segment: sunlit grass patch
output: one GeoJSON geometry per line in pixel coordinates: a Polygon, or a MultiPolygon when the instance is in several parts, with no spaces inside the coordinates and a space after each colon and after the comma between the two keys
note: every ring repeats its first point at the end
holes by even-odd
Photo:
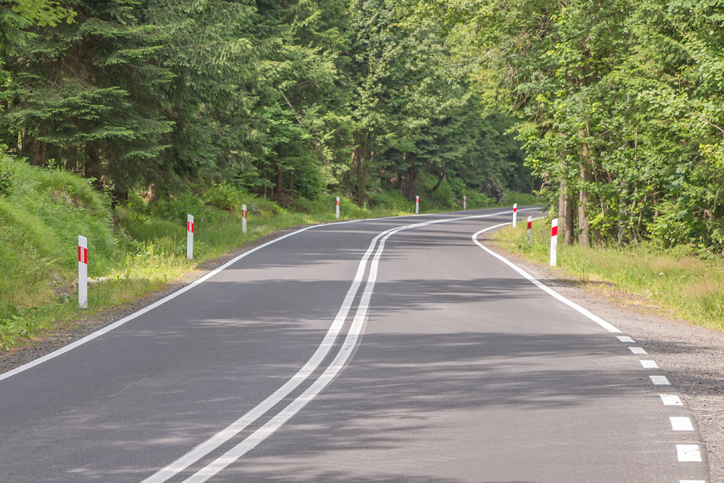
{"type": "MultiPolygon", "coordinates": [[[[624,247],[605,247],[589,248],[576,245],[566,247],[559,236],[557,267],[562,276],[586,282],[599,281],[610,282],[616,290],[640,296],[649,301],[646,305],[695,323],[724,331],[724,259],[703,260],[684,250],[664,250],[649,243],[624,247]]],[[[527,245],[526,224],[521,222],[515,230],[509,226],[497,231],[491,236],[500,246],[512,252],[521,254],[533,261],[545,264],[549,264],[550,236],[550,220],[541,220],[533,223],[531,247],[527,245]]]]}

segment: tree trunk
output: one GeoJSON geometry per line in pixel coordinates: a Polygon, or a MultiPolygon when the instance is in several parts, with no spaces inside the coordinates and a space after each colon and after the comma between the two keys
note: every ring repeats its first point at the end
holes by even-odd
{"type": "Polygon", "coordinates": [[[92,178],[96,180],[93,183],[94,187],[98,190],[102,189],[101,175],[100,148],[99,141],[86,142],[85,151],[87,157],[85,161],[84,174],[84,178],[92,178]]]}
{"type": "Polygon", "coordinates": [[[416,155],[415,153],[405,153],[406,162],[408,161],[410,165],[407,170],[407,186],[406,195],[409,201],[414,201],[417,193],[416,184],[417,167],[415,163],[416,155]]]}
{"type": "Polygon", "coordinates": [[[432,192],[435,192],[440,186],[446,177],[445,173],[443,172],[441,172],[439,176],[439,180],[438,181],[432,190],[432,192]]]}
{"type": "Polygon", "coordinates": [[[291,192],[293,189],[293,181],[294,173],[293,171],[289,171],[289,181],[288,190],[291,192]]]}
{"type": "Polygon", "coordinates": [[[564,222],[566,227],[564,241],[565,245],[573,245],[575,236],[574,221],[575,202],[574,198],[571,194],[567,193],[565,199],[565,220],[564,222]]]}
{"type": "Polygon", "coordinates": [[[32,145],[32,153],[30,158],[29,163],[34,166],[38,166],[42,167],[45,166],[45,160],[46,144],[47,143],[35,140],[32,145]]]}
{"type": "Polygon", "coordinates": [[[275,197],[280,197],[282,193],[283,189],[282,185],[283,181],[283,172],[281,168],[277,168],[277,175],[275,191],[275,197]]]}
{"type": "Polygon", "coordinates": [[[585,142],[586,132],[582,131],[578,134],[582,138],[581,151],[581,160],[579,164],[582,182],[582,188],[579,194],[578,219],[578,226],[580,230],[579,239],[579,245],[587,247],[591,246],[590,228],[590,221],[588,215],[589,194],[587,190],[587,185],[591,182],[593,178],[591,170],[587,143],[585,142]]]}

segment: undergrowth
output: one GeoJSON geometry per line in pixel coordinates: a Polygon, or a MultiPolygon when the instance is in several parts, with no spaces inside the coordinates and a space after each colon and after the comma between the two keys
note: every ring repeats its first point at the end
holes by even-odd
{"type": "MultiPolygon", "coordinates": [[[[720,257],[701,258],[693,248],[680,246],[675,249],[666,249],[651,242],[620,247],[582,247],[577,245],[565,246],[559,236],[557,256],[557,269],[571,277],[586,283],[607,282],[613,291],[621,291],[641,296],[641,304],[649,309],[653,308],[691,322],[724,331],[724,260],[720,257]]],[[[550,220],[533,221],[531,246],[527,246],[526,223],[519,223],[516,229],[509,226],[497,231],[492,237],[500,246],[512,252],[519,253],[536,262],[548,264],[550,253],[550,220]]]]}
{"type": "MultiPolygon", "coordinates": [[[[103,310],[137,300],[207,261],[283,228],[335,221],[335,194],[321,194],[314,200],[299,198],[290,199],[286,208],[225,183],[208,187],[202,193],[186,192],[176,193],[162,201],[149,201],[133,193],[126,204],[111,211],[109,197],[93,190],[89,181],[64,171],[34,167],[9,157],[1,158],[0,209],[0,349],[8,349],[103,310]],[[77,308],[77,235],[88,238],[89,266],[88,311],[77,308]],[[186,214],[193,214],[195,218],[194,260],[186,259],[186,214]],[[242,233],[241,216],[243,204],[248,207],[248,233],[242,233]]],[[[414,205],[397,190],[381,188],[373,191],[362,208],[346,198],[341,198],[341,220],[414,214],[414,205]]],[[[421,212],[461,210],[462,197],[446,182],[440,185],[434,198],[422,199],[421,212]]],[[[468,209],[494,206],[490,199],[481,194],[468,193],[468,209]]]]}

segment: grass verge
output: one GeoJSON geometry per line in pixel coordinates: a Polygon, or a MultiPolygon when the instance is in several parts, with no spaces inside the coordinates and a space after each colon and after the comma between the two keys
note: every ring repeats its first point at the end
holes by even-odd
{"type": "MultiPolygon", "coordinates": [[[[176,193],[164,201],[149,202],[134,194],[126,205],[111,210],[108,197],[94,191],[88,181],[70,173],[33,167],[21,161],[6,157],[0,160],[0,173],[5,183],[0,194],[0,351],[22,346],[32,340],[70,329],[81,319],[92,320],[103,315],[104,311],[132,303],[177,280],[206,262],[284,228],[335,221],[333,194],[321,194],[316,200],[289,199],[288,208],[225,184],[212,186],[199,193],[176,193]],[[78,235],[87,236],[89,245],[89,271],[88,310],[77,308],[77,261],[76,244],[78,235]],[[195,215],[195,243],[194,260],[186,260],[186,213],[195,215]],[[248,205],[248,233],[241,233],[241,205],[248,205]]],[[[368,204],[360,208],[348,199],[341,198],[341,220],[408,215],[414,213],[414,206],[398,190],[379,190],[371,194],[368,204]]],[[[425,200],[420,209],[427,213],[462,209],[455,196],[425,200]]],[[[472,194],[468,196],[468,209],[495,206],[489,198],[479,194],[472,194]]],[[[529,195],[521,195],[518,203],[523,204],[529,195]]]]}
{"type": "MultiPolygon", "coordinates": [[[[724,330],[724,258],[700,259],[687,247],[665,250],[655,245],[646,243],[634,246],[622,247],[589,248],[576,245],[564,246],[559,238],[556,270],[568,278],[592,285],[597,282],[607,282],[609,292],[618,291],[639,296],[644,303],[638,304],[665,314],[718,330],[724,330]]],[[[550,219],[533,222],[531,246],[527,246],[526,223],[520,223],[516,229],[509,226],[495,232],[491,237],[501,248],[521,255],[530,261],[548,265],[550,244],[550,219]]]]}

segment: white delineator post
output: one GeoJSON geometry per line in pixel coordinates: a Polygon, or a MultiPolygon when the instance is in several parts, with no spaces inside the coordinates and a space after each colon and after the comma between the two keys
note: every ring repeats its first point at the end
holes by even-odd
{"type": "Polygon", "coordinates": [[[194,225],[194,218],[190,213],[187,217],[187,259],[193,259],[193,247],[194,225]]]}
{"type": "Polygon", "coordinates": [[[244,205],[242,205],[242,233],[245,234],[247,233],[247,207],[244,203],[244,205]]]}
{"type": "Polygon", "coordinates": [[[531,241],[532,221],[532,216],[527,217],[527,245],[529,249],[531,245],[531,241]]]}
{"type": "Polygon", "coordinates": [[[82,236],[78,236],[78,299],[80,308],[87,308],[88,297],[87,294],[87,266],[88,262],[87,243],[87,239],[82,236]]]}
{"type": "Polygon", "coordinates": [[[517,223],[517,203],[513,205],[513,221],[512,225],[514,229],[515,228],[517,223]]]}
{"type": "Polygon", "coordinates": [[[419,196],[416,196],[415,207],[415,213],[418,214],[419,214],[419,196]]]}
{"type": "Polygon", "coordinates": [[[464,196],[463,199],[463,209],[466,210],[466,196],[464,196]]]}
{"type": "Polygon", "coordinates": [[[556,266],[557,259],[556,256],[557,245],[558,223],[558,218],[552,220],[551,237],[550,262],[550,266],[556,266]]]}
{"type": "Polygon", "coordinates": [[[340,198],[338,197],[336,197],[336,218],[339,219],[340,215],[340,198]]]}

